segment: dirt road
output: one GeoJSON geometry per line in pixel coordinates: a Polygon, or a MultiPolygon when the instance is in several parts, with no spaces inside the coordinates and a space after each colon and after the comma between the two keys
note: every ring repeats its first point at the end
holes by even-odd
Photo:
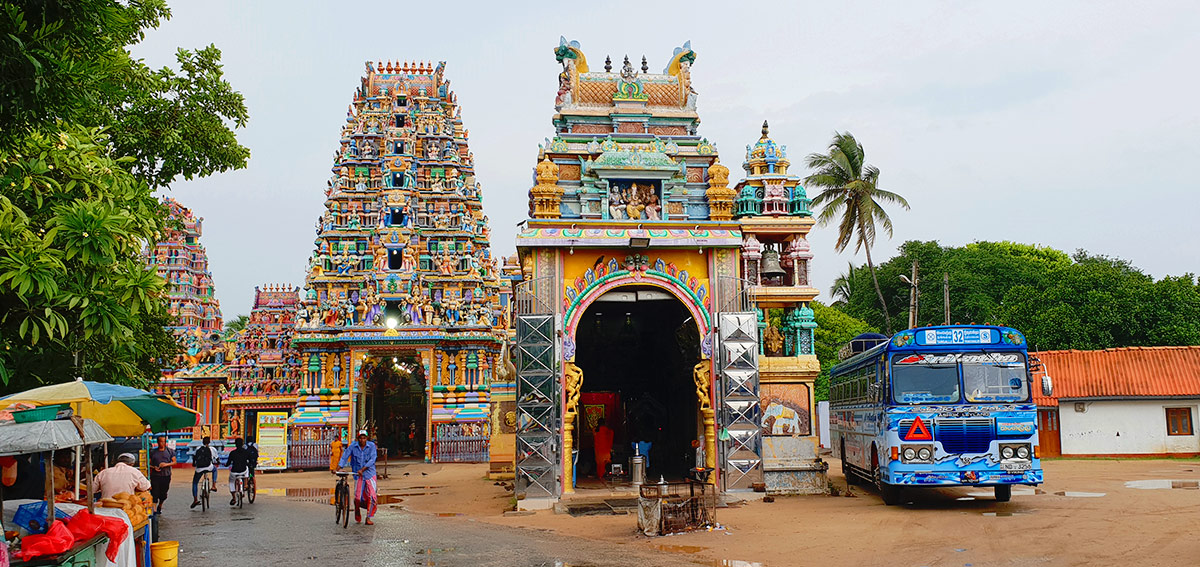
{"type": "MultiPolygon", "coordinates": [[[[1046,461],[1046,483],[1037,489],[1018,488],[1009,503],[995,503],[989,490],[959,488],[911,492],[911,503],[887,508],[872,489],[852,486],[848,496],[779,497],[772,503],[753,501],[717,512],[717,520],[725,529],[648,539],[635,533],[635,515],[570,517],[546,511],[518,518],[502,515],[511,500],[510,493],[484,479],[484,466],[412,464],[394,469],[391,479],[381,482],[381,494],[393,495],[390,505],[425,514],[539,530],[596,541],[618,543],[625,547],[676,553],[699,565],[737,566],[755,563],[773,567],[801,565],[907,566],[1146,565],[1180,566],[1200,564],[1200,461],[1162,460],[1112,461],[1046,461]]],[[[327,472],[264,476],[262,486],[329,486],[327,472]]],[[[833,461],[829,480],[845,493],[846,485],[833,461]]]]}

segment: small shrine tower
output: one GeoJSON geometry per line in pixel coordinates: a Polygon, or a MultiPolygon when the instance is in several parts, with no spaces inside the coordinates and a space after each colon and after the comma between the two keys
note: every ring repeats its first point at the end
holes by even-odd
{"type": "Polygon", "coordinates": [[[814,223],[809,206],[810,202],[798,176],[790,173],[786,147],[777,145],[769,136],[768,122],[763,121],[760,140],[747,148],[744,164],[745,178],[735,186],[734,216],[742,227],[741,267],[757,317],[764,479],[768,493],[823,493],[826,489],[826,464],[818,458],[819,437],[813,423],[815,412],[814,382],[821,369],[814,350],[814,330],[817,326],[810,304],[820,292],[809,283],[809,264],[813,256],[806,238],[814,223]]]}
{"type": "Polygon", "coordinates": [[[487,461],[491,423],[490,388],[507,325],[500,303],[500,276],[489,246],[487,217],[483,214],[482,197],[457,100],[444,75],[445,64],[388,62],[366,63],[366,72],[349,108],[325,191],[325,210],[317,220],[315,245],[298,311],[294,343],[301,355],[299,398],[292,420],[301,439],[322,441],[361,428],[373,430],[382,449],[435,461],[487,461]]]}

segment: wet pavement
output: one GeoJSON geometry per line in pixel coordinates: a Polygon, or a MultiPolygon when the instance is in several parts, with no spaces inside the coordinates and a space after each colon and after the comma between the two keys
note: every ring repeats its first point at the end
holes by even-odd
{"type": "Polygon", "coordinates": [[[663,567],[709,565],[671,552],[651,553],[627,545],[597,542],[553,534],[538,530],[513,528],[476,522],[449,512],[435,516],[404,511],[400,505],[381,505],[374,526],[357,525],[352,521],[347,529],[334,524],[333,508],[322,502],[325,491],[260,494],[254,504],[246,503],[241,510],[228,505],[228,492],[213,493],[213,505],[207,512],[188,508],[190,493],[180,489],[168,499],[160,525],[160,540],[179,540],[181,565],[259,566],[263,565],[482,566],[537,567],[654,565],[663,567]]]}

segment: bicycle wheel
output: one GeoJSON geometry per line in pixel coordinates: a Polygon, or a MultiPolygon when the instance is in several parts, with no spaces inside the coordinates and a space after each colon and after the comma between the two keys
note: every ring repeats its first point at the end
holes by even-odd
{"type": "Polygon", "coordinates": [[[346,484],[341,487],[342,495],[342,520],[343,528],[347,528],[350,515],[350,493],[349,488],[346,484]]]}
{"type": "Polygon", "coordinates": [[[256,493],[256,482],[254,476],[252,476],[247,479],[246,489],[248,501],[251,503],[255,503],[256,493]]]}
{"type": "Polygon", "coordinates": [[[211,488],[207,475],[202,481],[201,486],[201,492],[199,496],[201,502],[202,512],[206,511],[209,507],[210,503],[209,499],[211,488]]]}
{"type": "Polygon", "coordinates": [[[236,482],[235,489],[236,487],[236,503],[238,508],[242,508],[243,502],[244,485],[244,481],[240,478],[236,482]]]}
{"type": "Polygon", "coordinates": [[[343,510],[343,506],[342,501],[343,497],[341,484],[339,483],[335,488],[333,505],[335,509],[335,524],[341,523],[343,510]]]}

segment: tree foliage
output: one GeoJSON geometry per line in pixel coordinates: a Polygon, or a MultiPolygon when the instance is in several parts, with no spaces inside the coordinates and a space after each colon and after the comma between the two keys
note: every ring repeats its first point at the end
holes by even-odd
{"type": "MultiPolygon", "coordinates": [[[[1008,325],[1025,332],[1032,348],[1047,350],[1062,349],[1095,349],[1128,346],[1185,345],[1200,344],[1200,288],[1192,274],[1155,280],[1125,261],[1079,251],[1072,256],[1055,249],[1008,242],[978,242],[959,247],[943,247],[935,242],[908,241],[901,247],[899,255],[876,266],[883,294],[891,303],[906,306],[902,314],[907,317],[909,287],[898,276],[910,274],[913,260],[920,261],[918,325],[936,325],[944,322],[942,273],[950,274],[951,323],[987,323],[1008,325]]],[[[850,297],[840,307],[847,313],[875,325],[884,322],[866,277],[849,277],[850,297]]],[[[850,272],[865,272],[861,266],[850,272]]]]}
{"type": "Polygon", "coordinates": [[[830,369],[839,361],[838,351],[852,339],[862,333],[877,332],[876,328],[861,320],[853,317],[838,309],[813,300],[809,305],[814,311],[815,319],[818,325],[814,334],[815,351],[821,366],[821,371],[816,381],[814,393],[818,401],[827,400],[829,388],[828,377],[830,369]]]}
{"type": "Polygon", "coordinates": [[[119,2],[111,0],[20,0],[0,5],[0,194],[0,381],[13,389],[66,380],[78,375],[97,380],[143,385],[157,377],[163,361],[176,355],[178,347],[164,326],[172,323],[166,311],[165,282],[147,265],[144,253],[162,233],[167,212],[152,193],[176,180],[244,167],[250,152],[238,144],[232,130],[248,120],[243,98],[223,79],[219,51],[211,46],[194,51],[178,50],[179,72],[166,68],[154,70],[130,56],[128,49],[170,14],[162,0],[119,2]]]}

